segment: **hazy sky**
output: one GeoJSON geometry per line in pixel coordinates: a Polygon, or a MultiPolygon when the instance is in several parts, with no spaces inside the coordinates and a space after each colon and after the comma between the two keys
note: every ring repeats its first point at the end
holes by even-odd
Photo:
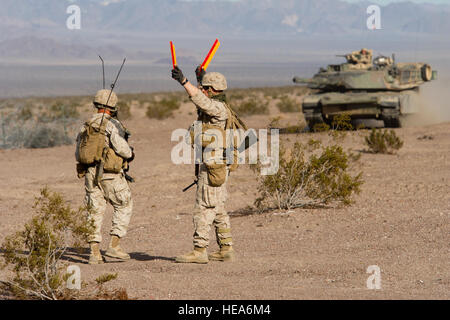
{"type": "MultiPolygon", "coordinates": [[[[419,3],[424,3],[443,4],[450,4],[450,0],[370,0],[370,2],[373,2],[383,4],[387,4],[395,2],[402,2],[409,1],[419,3]]],[[[368,1],[366,0],[345,0],[343,1],[352,2],[357,2],[368,1]]]]}

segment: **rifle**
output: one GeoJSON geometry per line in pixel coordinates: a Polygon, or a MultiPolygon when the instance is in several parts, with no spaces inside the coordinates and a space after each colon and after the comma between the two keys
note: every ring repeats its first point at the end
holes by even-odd
{"type": "Polygon", "coordinates": [[[200,164],[195,164],[195,174],[196,178],[193,183],[188,186],[181,191],[185,192],[195,185],[199,184],[198,183],[199,170],[200,164]]]}
{"type": "MultiPolygon", "coordinates": [[[[125,169],[123,170],[124,172],[124,176],[127,181],[131,183],[134,183],[135,181],[135,179],[129,175],[128,174],[129,168],[130,170],[129,163],[127,160],[127,165],[125,169]]],[[[125,134],[124,138],[128,143],[129,136],[132,134],[126,129],[125,130],[125,134]]],[[[134,160],[134,156],[131,161],[134,160]]],[[[133,153],[134,155],[134,151],[132,151],[133,153]]]]}
{"type": "Polygon", "coordinates": [[[108,149],[109,148],[105,146],[102,153],[102,157],[99,164],[96,169],[96,173],[95,177],[94,182],[95,185],[99,185],[99,181],[102,179],[104,171],[104,165],[108,149]]]}

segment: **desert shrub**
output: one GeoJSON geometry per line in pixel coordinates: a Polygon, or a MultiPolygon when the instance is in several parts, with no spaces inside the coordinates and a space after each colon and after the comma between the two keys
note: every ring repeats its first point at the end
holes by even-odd
{"type": "Polygon", "coordinates": [[[117,279],[118,275],[117,273],[113,274],[105,274],[95,279],[96,283],[101,286],[107,282],[111,281],[112,280],[117,279]]]}
{"type": "MultiPolygon", "coordinates": [[[[280,146],[279,170],[275,175],[260,176],[258,190],[260,195],[255,202],[256,206],[262,210],[270,208],[289,209],[301,207],[311,207],[335,203],[347,205],[351,203],[351,196],[360,192],[360,187],[363,183],[362,172],[351,174],[352,162],[355,158],[343,151],[342,147],[338,145],[325,146],[319,141],[311,140],[306,144],[296,143],[290,151],[280,146]]],[[[259,171],[259,166],[254,166],[253,171],[259,171]]]]}
{"type": "Polygon", "coordinates": [[[287,96],[282,96],[280,102],[278,102],[277,106],[280,111],[285,113],[298,112],[300,111],[300,107],[299,106],[294,99],[292,99],[287,96]]]}
{"type": "Polygon", "coordinates": [[[4,261],[3,268],[11,266],[15,274],[12,280],[2,281],[3,285],[8,288],[12,295],[19,298],[29,298],[49,300],[57,300],[66,296],[66,290],[63,285],[67,277],[64,273],[61,261],[69,246],[80,247],[82,243],[86,242],[93,229],[93,225],[87,214],[87,208],[73,210],[60,194],[44,188],[41,192],[40,197],[36,198],[34,208],[36,212],[29,222],[25,223],[23,229],[7,237],[2,244],[2,250],[4,254],[4,261]]]}
{"type": "Polygon", "coordinates": [[[33,108],[34,105],[19,103],[12,108],[0,112],[0,148],[6,149],[11,148],[45,148],[63,145],[72,144],[78,124],[77,121],[79,115],[75,106],[67,107],[59,103],[55,103],[49,107],[42,107],[41,109],[33,108]]]}
{"type": "Polygon", "coordinates": [[[313,132],[326,132],[330,130],[330,126],[327,124],[323,122],[315,123],[312,129],[313,132]]]}
{"type": "Polygon", "coordinates": [[[148,118],[155,118],[159,120],[166,119],[173,116],[173,112],[178,109],[179,109],[180,105],[179,99],[175,97],[170,97],[168,98],[164,98],[159,101],[155,101],[151,102],[150,106],[148,106],[146,114],[148,118]]]}
{"type": "Polygon", "coordinates": [[[230,94],[229,93],[228,97],[230,101],[232,101],[243,100],[245,97],[243,93],[236,93],[238,92],[230,94]]]}
{"type": "Polygon", "coordinates": [[[349,114],[343,113],[334,116],[332,121],[331,124],[331,129],[340,131],[344,131],[353,130],[353,126],[351,122],[351,117],[349,114]]]}
{"type": "Polygon", "coordinates": [[[233,103],[232,106],[233,110],[239,115],[245,116],[250,115],[262,114],[266,114],[269,112],[267,104],[263,103],[257,101],[252,99],[253,100],[249,100],[243,101],[239,103],[233,103]]]}
{"type": "Polygon", "coordinates": [[[73,103],[71,104],[59,103],[57,102],[50,106],[49,110],[48,111],[49,116],[52,120],[67,119],[78,119],[80,115],[77,109],[77,105],[73,103]]]}
{"type": "Polygon", "coordinates": [[[52,128],[47,126],[38,127],[35,131],[25,133],[24,141],[23,146],[26,148],[47,148],[59,146],[64,145],[68,145],[72,144],[72,139],[69,138],[65,132],[61,129],[52,128]]]}
{"type": "Polygon", "coordinates": [[[336,136],[345,136],[344,132],[340,133],[335,131],[348,131],[354,129],[350,115],[345,113],[344,113],[333,116],[331,122],[327,120],[328,123],[324,122],[315,123],[312,129],[313,132],[326,132],[332,130],[329,135],[336,136]]]}
{"type": "Polygon", "coordinates": [[[125,120],[131,118],[131,110],[130,103],[125,101],[119,101],[117,105],[118,111],[118,116],[121,120],[125,120]]]}
{"type": "Polygon", "coordinates": [[[373,128],[368,136],[365,137],[365,143],[369,148],[369,152],[376,153],[393,154],[403,146],[403,142],[396,134],[394,130],[378,130],[373,128]]]}
{"type": "Polygon", "coordinates": [[[104,274],[100,276],[95,279],[96,285],[96,292],[90,296],[86,297],[92,300],[129,300],[128,295],[126,289],[122,288],[116,289],[107,289],[103,286],[108,282],[117,279],[118,275],[117,273],[112,274],[104,274]]]}
{"type": "Polygon", "coordinates": [[[30,105],[26,105],[25,107],[21,108],[18,114],[17,118],[18,120],[27,121],[31,119],[33,117],[32,108],[30,105]]]}
{"type": "Polygon", "coordinates": [[[281,118],[280,116],[276,116],[278,117],[271,118],[269,123],[268,128],[280,128],[281,124],[280,125],[281,118]]]}
{"type": "Polygon", "coordinates": [[[286,127],[281,127],[281,117],[277,117],[271,118],[268,127],[269,129],[274,128],[279,129],[279,133],[282,134],[289,134],[300,133],[305,131],[305,125],[302,123],[291,125],[291,124],[284,126],[286,127]]]}

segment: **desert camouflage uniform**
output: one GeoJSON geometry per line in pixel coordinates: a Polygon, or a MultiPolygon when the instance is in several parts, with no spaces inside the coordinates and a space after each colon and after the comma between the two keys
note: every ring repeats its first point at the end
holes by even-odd
{"type": "MultiPolygon", "coordinates": [[[[220,246],[227,245],[231,247],[232,243],[230,219],[225,208],[225,203],[227,196],[226,186],[228,177],[224,184],[219,187],[214,187],[209,184],[205,163],[200,165],[193,218],[194,228],[194,238],[193,242],[195,247],[206,248],[209,244],[209,237],[211,225],[214,224],[217,242],[220,246]]],[[[199,92],[196,96],[191,97],[191,101],[196,105],[200,113],[199,118],[203,123],[208,123],[225,129],[228,113],[226,105],[222,102],[207,97],[203,93],[199,92]]],[[[204,162],[211,159],[203,159],[204,162]]]]}
{"type": "MultiPolygon", "coordinates": [[[[103,217],[106,210],[107,201],[113,206],[114,210],[110,235],[115,235],[121,238],[125,236],[131,218],[133,203],[131,196],[131,191],[122,171],[119,173],[104,173],[98,186],[94,182],[96,171],[96,167],[90,167],[87,172],[85,178],[85,186],[86,194],[85,201],[87,205],[91,207],[90,218],[94,221],[95,230],[94,234],[90,237],[89,242],[102,242],[101,228],[103,217]]],[[[123,127],[119,121],[105,114],[103,121],[108,121],[106,127],[106,143],[112,147],[117,154],[125,159],[132,158],[132,151],[126,140],[123,137],[125,136],[123,127]]],[[[100,125],[103,114],[99,113],[94,115],[90,122],[100,125]]],[[[83,126],[77,138],[77,151],[80,141],[80,135],[85,130],[83,126]]],[[[79,156],[76,152],[76,158],[79,162],[79,156]]]]}

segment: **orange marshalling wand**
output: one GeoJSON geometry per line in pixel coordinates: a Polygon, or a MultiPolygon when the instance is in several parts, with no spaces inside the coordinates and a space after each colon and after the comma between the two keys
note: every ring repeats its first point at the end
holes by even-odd
{"type": "Polygon", "coordinates": [[[216,39],[211,49],[205,59],[201,66],[201,68],[202,68],[206,71],[207,67],[208,69],[209,64],[216,53],[216,52],[220,45],[220,42],[216,39]]]}
{"type": "Polygon", "coordinates": [[[172,42],[173,41],[170,41],[170,45],[172,60],[173,67],[174,69],[177,65],[176,53],[175,48],[172,42]]]}

